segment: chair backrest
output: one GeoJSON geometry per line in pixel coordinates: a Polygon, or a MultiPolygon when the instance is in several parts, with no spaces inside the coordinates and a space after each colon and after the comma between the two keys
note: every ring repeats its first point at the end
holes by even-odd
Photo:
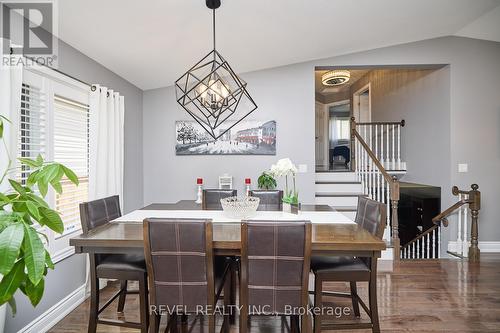
{"type": "Polygon", "coordinates": [[[229,189],[203,189],[202,206],[202,210],[223,210],[221,205],[220,200],[221,199],[237,195],[237,190],[229,189]]]}
{"type": "Polygon", "coordinates": [[[212,224],[210,220],[200,219],[170,219],[150,218],[144,220],[143,228],[145,247],[144,249],[151,296],[150,304],[160,307],[167,307],[165,311],[175,311],[179,308],[185,308],[187,312],[195,312],[198,306],[208,305],[213,306],[215,298],[214,286],[213,255],[212,241],[213,237],[212,224]]]}
{"type": "Polygon", "coordinates": [[[108,197],[88,202],[80,203],[80,210],[81,223],[84,234],[97,227],[101,226],[108,223],[113,220],[121,216],[121,213],[119,201],[119,195],[108,197]]]}
{"type": "Polygon", "coordinates": [[[358,199],[357,213],[356,214],[355,222],[363,228],[372,234],[381,239],[382,239],[386,225],[386,206],[385,204],[368,198],[361,195],[358,199]]]}
{"type": "Polygon", "coordinates": [[[250,190],[249,193],[250,196],[259,197],[260,201],[258,209],[260,211],[282,211],[282,205],[283,191],[279,190],[250,190]]]}
{"type": "Polygon", "coordinates": [[[254,221],[250,222],[246,221],[241,224],[241,242],[242,246],[241,257],[240,305],[251,310],[263,309],[273,314],[286,314],[286,306],[297,307],[306,307],[308,303],[308,287],[310,263],[311,241],[311,223],[307,221],[254,221]]]}

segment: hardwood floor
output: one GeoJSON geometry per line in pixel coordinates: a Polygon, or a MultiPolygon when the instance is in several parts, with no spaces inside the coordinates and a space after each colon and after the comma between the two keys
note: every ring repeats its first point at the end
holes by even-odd
{"type": "MultiPolygon", "coordinates": [[[[380,319],[382,332],[475,332],[479,333],[500,332],[500,255],[492,255],[482,254],[481,264],[470,264],[466,261],[452,259],[421,261],[403,261],[391,272],[380,272],[378,276],[378,299],[380,319]]],[[[89,305],[87,300],[67,316],[50,331],[54,333],[87,332],[88,312],[89,305]]],[[[253,317],[250,321],[251,332],[268,333],[289,333],[289,325],[279,318],[253,317]]],[[[128,297],[124,314],[116,314],[116,305],[111,306],[103,313],[107,317],[138,321],[138,299],[133,295],[128,297]]],[[[189,322],[179,332],[207,332],[201,319],[190,318],[189,322]]],[[[98,325],[98,332],[139,332],[136,330],[102,325],[98,325]]],[[[350,301],[346,299],[334,299],[331,305],[351,307],[350,301]]],[[[325,289],[348,290],[347,284],[327,284],[325,289]]],[[[117,289],[117,285],[113,284],[103,290],[103,300],[117,289]]],[[[359,284],[358,291],[363,299],[367,299],[367,285],[359,284]]],[[[238,332],[237,325],[232,325],[230,332],[238,332]]],[[[371,330],[342,331],[345,332],[368,332],[371,330]]],[[[345,317],[338,320],[357,320],[351,317],[345,317]]],[[[161,331],[166,323],[162,321],[161,331]]],[[[366,315],[362,316],[361,320],[366,320],[366,315]]],[[[218,319],[219,326],[222,320],[218,319]]]]}

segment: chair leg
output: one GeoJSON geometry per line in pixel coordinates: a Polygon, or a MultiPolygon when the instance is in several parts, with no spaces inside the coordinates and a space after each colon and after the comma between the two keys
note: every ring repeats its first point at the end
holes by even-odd
{"type": "Polygon", "coordinates": [[[215,333],[215,314],[208,314],[208,332],[211,333],[215,333]]]}
{"type": "Polygon", "coordinates": [[[248,317],[249,319],[248,312],[248,308],[246,305],[242,304],[241,303],[242,306],[240,312],[239,324],[240,330],[239,328],[239,333],[247,333],[248,331],[248,317]]]}
{"type": "Polygon", "coordinates": [[[379,333],[380,329],[378,313],[377,294],[377,260],[372,258],[371,263],[371,274],[369,284],[369,303],[371,315],[371,321],[373,326],[372,331],[374,333],[379,333]]]}
{"type": "Polygon", "coordinates": [[[292,316],[290,316],[290,323],[291,333],[299,333],[299,317],[294,315],[292,316]]]}
{"type": "Polygon", "coordinates": [[[172,314],[170,321],[170,333],[178,333],[178,327],[177,314],[172,314]]]}
{"type": "Polygon", "coordinates": [[[150,318],[150,320],[149,333],[158,333],[159,331],[161,317],[160,314],[156,313],[151,313],[150,318]]]}
{"type": "Polygon", "coordinates": [[[118,304],[117,312],[123,312],[124,310],[125,303],[127,292],[127,286],[128,282],[127,280],[124,280],[120,281],[120,288],[121,292],[119,297],[118,304]]]}
{"type": "Polygon", "coordinates": [[[356,317],[360,318],[360,312],[358,298],[357,289],[357,285],[355,281],[350,281],[350,285],[352,301],[353,311],[356,317]]]}
{"type": "Polygon", "coordinates": [[[140,315],[141,329],[141,333],[147,333],[149,324],[149,308],[148,295],[147,276],[145,273],[139,280],[139,285],[140,315]]]}
{"type": "Polygon", "coordinates": [[[305,313],[305,314],[301,316],[300,331],[302,333],[310,333],[310,330],[309,317],[307,313],[305,313]]]}
{"type": "Polygon", "coordinates": [[[319,311],[319,314],[314,316],[314,333],[321,333],[321,321],[322,315],[321,317],[322,301],[322,281],[318,276],[316,273],[315,278],[315,288],[314,305],[315,311],[319,311]]]}
{"type": "Polygon", "coordinates": [[[89,322],[88,329],[88,333],[95,333],[97,328],[98,313],[99,307],[99,279],[96,274],[92,260],[91,262],[91,268],[90,275],[91,285],[90,308],[89,322]]]}

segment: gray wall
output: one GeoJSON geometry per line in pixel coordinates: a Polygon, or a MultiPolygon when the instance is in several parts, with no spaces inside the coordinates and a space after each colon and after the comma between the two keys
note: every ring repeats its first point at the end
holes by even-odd
{"type": "MultiPolygon", "coordinates": [[[[176,157],[174,150],[174,121],[189,118],[175,103],[174,92],[171,87],[144,92],[143,118],[144,122],[144,203],[178,200],[195,197],[195,177],[204,177],[209,185],[215,186],[217,175],[228,172],[234,176],[239,190],[244,177],[253,177],[280,157],[288,156],[298,163],[308,164],[309,173],[300,175],[300,194],[303,202],[312,202],[314,198],[314,66],[356,66],[399,65],[404,66],[424,64],[428,65],[443,64],[450,66],[411,83],[419,89],[423,110],[414,107],[386,117],[393,119],[407,118],[408,124],[405,130],[408,134],[404,149],[418,153],[417,157],[408,157],[410,170],[407,178],[416,181],[424,174],[432,173],[427,182],[439,181],[443,187],[443,208],[456,200],[450,193],[451,184],[466,188],[472,183],[478,183],[483,193],[483,203],[480,219],[480,241],[500,241],[500,232],[494,207],[500,187],[500,178],[496,174],[500,168],[500,93],[500,43],[457,37],[445,37],[383,48],[283,67],[243,74],[251,93],[260,107],[253,118],[277,120],[278,139],[278,153],[276,157],[221,156],[176,157]],[[429,159],[423,151],[430,148],[415,142],[415,137],[425,138],[437,146],[438,158],[429,159]],[[469,164],[469,173],[457,173],[458,162],[469,164]],[[434,92],[423,88],[428,83],[441,87],[434,92]]],[[[445,231],[445,235],[455,229],[453,225],[445,231]]]]}
{"type": "Polygon", "coordinates": [[[310,172],[297,175],[301,200],[311,203],[314,199],[314,118],[311,114],[314,101],[314,88],[304,89],[304,87],[314,87],[314,73],[308,64],[290,66],[249,73],[241,76],[248,84],[248,90],[258,105],[258,110],[247,119],[277,120],[277,156],[175,156],[175,121],[189,119],[189,115],[176,104],[173,87],[145,91],[143,108],[144,134],[144,203],[159,202],[174,202],[181,199],[194,199],[196,195],[196,177],[203,177],[207,187],[218,187],[218,177],[224,173],[232,174],[235,187],[241,194],[244,189],[244,178],[251,177],[253,184],[257,183],[257,178],[262,171],[267,169],[280,158],[289,157],[297,164],[307,164],[310,172]],[[304,78],[308,83],[296,78],[304,78]]]}
{"type": "MultiPolygon", "coordinates": [[[[59,42],[59,70],[89,83],[99,83],[120,92],[125,98],[125,149],[124,210],[129,211],[141,207],[143,200],[142,153],[142,91],[127,81],[65,43],[59,42]]],[[[16,299],[18,307],[18,314],[13,318],[9,310],[7,314],[5,332],[16,332],[22,328],[80,286],[85,283],[85,255],[74,255],[56,264],[55,270],[50,272],[46,280],[46,289],[42,302],[34,309],[25,296],[20,293],[16,294],[16,299]]]]}

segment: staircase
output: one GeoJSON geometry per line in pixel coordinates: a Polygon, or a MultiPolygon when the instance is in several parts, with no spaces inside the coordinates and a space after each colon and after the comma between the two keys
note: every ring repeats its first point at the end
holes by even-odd
{"type": "Polygon", "coordinates": [[[355,219],[358,197],[360,195],[364,195],[362,189],[361,181],[358,180],[354,171],[336,172],[320,171],[316,172],[315,181],[315,200],[316,204],[323,204],[331,206],[338,211],[342,213],[350,218],[355,219]]]}

